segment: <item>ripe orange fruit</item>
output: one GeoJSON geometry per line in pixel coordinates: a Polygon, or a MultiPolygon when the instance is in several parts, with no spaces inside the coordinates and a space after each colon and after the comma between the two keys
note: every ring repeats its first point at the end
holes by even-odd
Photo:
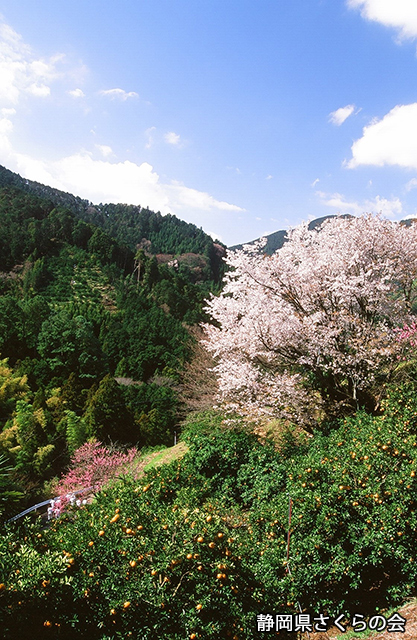
{"type": "Polygon", "coordinates": [[[105,534],[104,530],[100,530],[98,534],[100,537],[104,536],[105,534]]]}
{"type": "Polygon", "coordinates": [[[47,627],[51,627],[52,625],[52,623],[51,622],[47,620],[47,621],[44,622],[44,626],[47,627]]]}
{"type": "Polygon", "coordinates": [[[120,517],[120,514],[118,513],[116,513],[115,516],[114,516],[110,519],[110,523],[114,523],[118,521],[120,517]]]}
{"type": "Polygon", "coordinates": [[[151,569],[151,575],[154,576],[158,573],[157,572],[154,568],[152,571],[151,569]]]}
{"type": "Polygon", "coordinates": [[[192,557],[193,557],[191,553],[187,554],[186,558],[188,559],[192,559],[192,557]]]}
{"type": "Polygon", "coordinates": [[[215,546],[216,546],[214,542],[210,542],[208,546],[211,548],[215,548],[215,546]]]}
{"type": "Polygon", "coordinates": [[[132,568],[136,567],[136,563],[137,564],[135,560],[131,560],[129,563],[132,568]]]}
{"type": "Polygon", "coordinates": [[[199,610],[201,610],[203,607],[203,605],[199,603],[199,604],[196,605],[196,609],[199,610]]]}
{"type": "Polygon", "coordinates": [[[91,540],[88,544],[88,546],[92,547],[94,544],[93,540],[92,542],[91,540]]]}
{"type": "Polygon", "coordinates": [[[221,532],[219,532],[217,535],[218,538],[221,538],[225,535],[221,532]]]}
{"type": "Polygon", "coordinates": [[[209,522],[212,520],[212,516],[210,515],[209,514],[206,518],[206,521],[209,522]]]}
{"type": "Polygon", "coordinates": [[[203,536],[199,536],[197,539],[197,542],[202,543],[204,540],[203,536]]]}
{"type": "Polygon", "coordinates": [[[130,601],[126,601],[125,603],[124,601],[123,608],[125,609],[129,608],[131,604],[130,601]]]}

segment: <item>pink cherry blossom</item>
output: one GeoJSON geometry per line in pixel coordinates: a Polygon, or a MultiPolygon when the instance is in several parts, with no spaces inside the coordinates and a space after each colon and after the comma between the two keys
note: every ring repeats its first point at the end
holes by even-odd
{"type": "Polygon", "coordinates": [[[96,490],[100,489],[103,485],[109,481],[132,471],[132,464],[138,455],[138,451],[134,447],[125,453],[117,450],[112,450],[96,441],[91,441],[86,443],[74,452],[70,465],[70,469],[61,479],[55,491],[62,497],[61,500],[69,502],[65,497],[80,489],[92,487],[96,490]]]}
{"type": "Polygon", "coordinates": [[[288,241],[270,257],[261,254],[262,241],[227,254],[230,271],[225,275],[223,292],[208,302],[207,309],[217,326],[205,325],[205,346],[217,359],[215,370],[218,376],[220,398],[232,408],[252,414],[267,414],[313,425],[329,407],[371,406],[382,385],[389,377],[405,346],[396,339],[396,328],[403,325],[414,326],[413,305],[416,299],[417,257],[417,225],[406,226],[386,220],[379,216],[366,214],[358,218],[335,218],[325,221],[319,230],[309,230],[306,223],[288,232],[288,241]]]}

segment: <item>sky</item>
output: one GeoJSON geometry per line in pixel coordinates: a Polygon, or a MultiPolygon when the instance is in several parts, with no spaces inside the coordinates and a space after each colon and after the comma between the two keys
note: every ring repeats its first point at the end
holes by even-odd
{"type": "Polygon", "coordinates": [[[145,206],[193,223],[230,246],[328,214],[375,212],[397,221],[417,214],[417,0],[106,0],[36,0],[2,0],[0,4],[0,163],[27,178],[76,194],[95,203],[120,202],[145,206]]]}

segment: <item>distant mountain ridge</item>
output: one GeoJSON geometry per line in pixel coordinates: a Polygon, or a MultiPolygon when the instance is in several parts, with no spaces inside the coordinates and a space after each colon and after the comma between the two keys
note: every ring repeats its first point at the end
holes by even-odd
{"type": "MultiPolygon", "coordinates": [[[[263,250],[264,254],[271,255],[283,246],[287,239],[287,230],[279,230],[263,237],[267,238],[267,242],[263,250]]],[[[334,214],[332,215],[323,216],[309,222],[308,227],[309,230],[315,229],[321,225],[325,220],[335,218],[335,217],[348,218],[353,217],[349,214],[334,214]]],[[[255,239],[255,240],[245,243],[232,246],[227,249],[232,250],[242,249],[243,245],[251,245],[258,241],[260,238],[255,239]]],[[[413,219],[407,219],[400,221],[400,224],[408,226],[417,221],[417,219],[411,218],[413,219]]]]}
{"type": "MultiPolygon", "coordinates": [[[[267,243],[262,251],[268,255],[272,255],[276,251],[282,247],[287,239],[287,230],[279,230],[268,235],[264,236],[267,240],[267,243]]],[[[347,214],[340,215],[334,214],[336,215],[329,215],[317,218],[309,222],[308,229],[311,230],[320,226],[325,220],[337,217],[352,217],[347,214]]],[[[241,249],[244,245],[242,244],[237,245],[228,248],[231,250],[241,249]]],[[[254,240],[244,244],[250,245],[256,243],[260,238],[254,240]]]]}

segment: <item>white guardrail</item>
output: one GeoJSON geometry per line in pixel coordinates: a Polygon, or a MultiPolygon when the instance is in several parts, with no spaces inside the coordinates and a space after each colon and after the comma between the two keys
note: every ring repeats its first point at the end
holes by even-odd
{"type": "Polygon", "coordinates": [[[59,496],[52,499],[48,499],[29,508],[9,519],[7,522],[13,522],[27,515],[32,512],[40,509],[47,506],[47,514],[48,520],[58,517],[61,513],[62,509],[62,504],[64,500],[72,506],[81,506],[82,504],[86,504],[86,500],[80,500],[75,496],[94,490],[94,486],[85,488],[68,493],[66,496],[59,496]]]}

